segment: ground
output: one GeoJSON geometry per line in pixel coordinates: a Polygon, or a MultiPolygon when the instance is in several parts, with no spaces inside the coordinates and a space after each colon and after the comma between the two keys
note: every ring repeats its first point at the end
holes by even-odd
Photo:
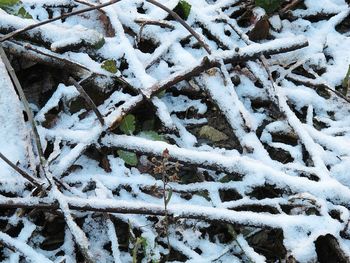
{"type": "Polygon", "coordinates": [[[348,94],[350,69],[350,6],[345,0],[263,0],[257,1],[217,0],[144,0],[97,1],[71,0],[0,0],[0,169],[0,261],[8,262],[350,262],[349,204],[350,200],[350,111],[348,94]]]}

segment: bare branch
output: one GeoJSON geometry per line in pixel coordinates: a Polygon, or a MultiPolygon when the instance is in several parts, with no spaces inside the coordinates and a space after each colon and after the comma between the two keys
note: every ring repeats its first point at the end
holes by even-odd
{"type": "Polygon", "coordinates": [[[13,163],[6,157],[0,152],[0,158],[5,162],[18,173],[24,178],[26,179],[35,186],[40,189],[42,189],[42,183],[41,183],[36,179],[23,170],[21,169],[13,163]]]}
{"type": "Polygon", "coordinates": [[[93,110],[102,126],[104,125],[104,120],[102,115],[93,101],[85,91],[83,88],[74,78],[70,77],[69,80],[69,82],[73,84],[79,92],[82,97],[92,110],[93,110]]]}
{"type": "Polygon", "coordinates": [[[191,33],[197,40],[200,45],[206,50],[208,54],[211,54],[212,53],[209,46],[205,43],[202,36],[201,36],[186,23],[179,15],[172,10],[168,8],[162,4],[154,0],[145,0],[148,2],[162,9],[172,16],[175,19],[191,33]]]}
{"type": "Polygon", "coordinates": [[[29,26],[19,29],[7,34],[0,39],[0,43],[4,41],[14,37],[20,34],[28,31],[46,24],[51,23],[58,20],[68,18],[68,17],[84,13],[105,7],[116,3],[120,1],[121,0],[112,0],[106,3],[102,4],[101,4],[91,7],[86,8],[72,12],[68,13],[65,13],[59,16],[33,24],[29,26]]]}
{"type": "Polygon", "coordinates": [[[40,164],[43,166],[44,158],[43,149],[41,143],[39,134],[37,130],[36,124],[33,117],[33,114],[29,106],[29,104],[24,93],[20,83],[12,66],[2,46],[0,46],[0,56],[5,65],[10,76],[20,96],[21,100],[23,104],[29,120],[32,128],[36,144],[37,150],[39,157],[40,164]]]}
{"type": "Polygon", "coordinates": [[[20,240],[21,239],[16,239],[3,232],[0,232],[0,243],[1,243],[8,247],[12,250],[18,251],[24,255],[27,260],[32,261],[32,262],[37,261],[44,263],[52,263],[52,261],[47,258],[43,255],[38,253],[32,248],[25,243],[20,240]]]}

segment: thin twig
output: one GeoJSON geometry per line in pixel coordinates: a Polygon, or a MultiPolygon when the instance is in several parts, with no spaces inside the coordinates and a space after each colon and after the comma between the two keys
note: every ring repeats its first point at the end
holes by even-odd
{"type": "Polygon", "coordinates": [[[28,26],[21,29],[16,30],[3,36],[0,40],[0,43],[16,36],[20,34],[28,31],[41,26],[61,19],[65,19],[71,16],[78,15],[87,12],[102,8],[116,3],[120,1],[121,0],[113,0],[106,3],[97,5],[72,12],[68,13],[65,13],[59,16],[49,19],[28,26]]]}
{"type": "Polygon", "coordinates": [[[142,33],[144,29],[145,26],[150,25],[154,25],[171,29],[174,29],[174,26],[170,24],[166,21],[152,20],[138,19],[134,22],[141,24],[137,38],[138,38],[137,40],[138,44],[141,40],[142,33]]]}
{"type": "MultiPolygon", "coordinates": [[[[3,43],[3,47],[7,50],[6,51],[18,57],[24,58],[40,63],[51,66],[57,67],[71,73],[74,77],[78,77],[80,78],[85,77],[82,82],[85,82],[89,80],[99,76],[104,77],[109,77],[109,75],[105,75],[101,73],[97,72],[93,72],[89,69],[83,65],[75,61],[73,61],[59,54],[57,54],[43,47],[39,47],[32,44],[25,43],[20,41],[8,40],[3,43]]],[[[138,90],[132,86],[121,76],[116,76],[114,75],[110,78],[115,78],[123,85],[135,91],[138,90]]]]}
{"type": "Polygon", "coordinates": [[[176,13],[172,10],[160,3],[154,0],[144,0],[162,9],[168,13],[169,14],[183,26],[195,37],[200,45],[206,50],[208,54],[211,54],[212,53],[209,46],[204,42],[203,37],[202,37],[192,28],[176,13]]]}
{"type": "Polygon", "coordinates": [[[93,101],[83,88],[74,78],[70,77],[69,78],[69,82],[74,85],[79,92],[82,97],[92,110],[93,110],[102,126],[104,125],[104,120],[102,115],[93,101]]]}
{"type": "Polygon", "coordinates": [[[31,183],[38,188],[42,189],[42,183],[41,183],[36,179],[23,170],[21,169],[13,163],[5,156],[0,152],[0,158],[5,162],[18,173],[24,178],[30,182],[31,183]]]}
{"type": "Polygon", "coordinates": [[[45,173],[50,184],[52,186],[49,194],[56,200],[55,204],[57,204],[59,209],[62,211],[64,218],[69,229],[78,247],[84,258],[86,263],[93,263],[95,262],[89,248],[90,245],[86,236],[82,229],[77,225],[72,216],[69,205],[63,193],[61,193],[55,183],[52,175],[46,166],[44,166],[45,173]]]}
{"type": "MultiPolygon", "coordinates": [[[[93,74],[92,73],[88,68],[83,65],[68,59],[59,54],[53,52],[45,48],[36,46],[35,45],[19,41],[12,40],[8,40],[3,43],[4,49],[11,54],[37,62],[60,68],[63,68],[68,71],[73,72],[75,76],[81,76],[93,74]]],[[[100,76],[102,74],[97,73],[93,73],[100,76]]],[[[3,36],[1,33],[0,37],[3,36]]]]}
{"type": "MultiPolygon", "coordinates": [[[[108,16],[104,10],[100,8],[96,9],[101,13],[99,18],[103,25],[104,25],[107,38],[108,37],[114,37],[115,35],[115,30],[111,24],[111,22],[108,16]]],[[[76,2],[90,7],[94,7],[95,5],[95,4],[82,0],[73,0],[76,2]]]]}
{"type": "Polygon", "coordinates": [[[18,251],[19,252],[24,255],[24,258],[29,261],[32,262],[49,263],[53,263],[53,262],[43,255],[37,252],[27,244],[20,239],[11,237],[10,235],[6,234],[7,233],[0,232],[0,243],[4,244],[4,245],[12,250],[18,251]]]}
{"type": "Polygon", "coordinates": [[[294,0],[292,1],[279,11],[280,16],[282,16],[288,11],[296,6],[301,2],[305,0],[294,0]]]}
{"type": "Polygon", "coordinates": [[[349,103],[350,103],[350,99],[346,97],[341,93],[338,91],[333,89],[324,83],[315,83],[312,79],[308,79],[304,77],[302,78],[299,77],[294,74],[287,74],[286,78],[304,85],[307,86],[317,88],[323,88],[331,92],[340,98],[349,103]]]}

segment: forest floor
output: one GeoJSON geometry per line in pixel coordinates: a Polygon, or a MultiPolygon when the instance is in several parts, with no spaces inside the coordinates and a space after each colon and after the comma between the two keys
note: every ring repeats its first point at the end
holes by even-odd
{"type": "Polygon", "coordinates": [[[350,5],[346,0],[259,0],[253,1],[223,0],[99,0],[0,0],[0,262],[7,262],[314,262],[350,262],[350,39],[350,5]]]}

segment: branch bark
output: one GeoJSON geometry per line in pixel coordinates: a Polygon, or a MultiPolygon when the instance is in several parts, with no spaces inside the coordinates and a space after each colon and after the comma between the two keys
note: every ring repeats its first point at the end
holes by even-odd
{"type": "Polygon", "coordinates": [[[85,101],[94,112],[96,115],[101,125],[104,126],[104,120],[102,115],[93,101],[85,91],[83,88],[74,78],[70,77],[69,80],[69,82],[73,84],[79,92],[85,101]]]}
{"type": "Polygon", "coordinates": [[[18,173],[24,178],[34,185],[35,186],[40,189],[42,189],[42,183],[41,183],[36,179],[23,170],[21,169],[13,163],[5,156],[0,152],[0,158],[5,162],[18,173]]]}
{"type": "Polygon", "coordinates": [[[154,0],[146,0],[146,2],[148,2],[162,9],[168,13],[192,34],[197,40],[200,45],[206,50],[208,54],[211,54],[212,53],[209,46],[207,45],[203,39],[203,37],[201,36],[192,28],[176,13],[172,10],[168,8],[162,4],[154,0]]]}

